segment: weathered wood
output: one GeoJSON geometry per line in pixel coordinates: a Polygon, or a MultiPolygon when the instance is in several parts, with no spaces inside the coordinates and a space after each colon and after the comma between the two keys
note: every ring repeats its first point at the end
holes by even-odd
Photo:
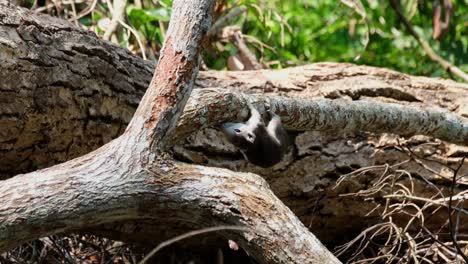
{"type": "MultiPolygon", "coordinates": [[[[0,129],[0,175],[6,177],[59,163],[85,154],[122,134],[151,79],[154,66],[118,47],[99,39],[92,33],[77,29],[71,24],[49,16],[32,14],[22,9],[1,6],[0,11],[0,129]]],[[[354,170],[377,165],[398,163],[409,159],[407,153],[402,152],[395,136],[358,133],[345,134],[313,131],[299,134],[296,138],[297,153],[277,168],[263,171],[245,162],[235,150],[220,139],[217,130],[207,125],[234,117],[223,107],[231,107],[238,119],[247,118],[248,112],[235,105],[217,103],[217,107],[207,107],[190,98],[185,114],[181,118],[181,125],[202,121],[205,128],[187,138],[180,138],[188,130],[177,128],[179,143],[174,152],[178,159],[213,166],[220,166],[259,174],[266,178],[273,190],[321,240],[337,242],[337,238],[346,239],[361,228],[378,221],[377,212],[367,217],[368,212],[378,204],[377,200],[364,202],[360,199],[345,199],[339,194],[366,189],[371,183],[369,176],[351,180],[333,190],[337,177],[354,170]],[[203,113],[211,114],[208,119],[198,120],[203,113]]],[[[278,71],[225,72],[209,71],[200,73],[195,83],[196,88],[225,88],[233,92],[255,93],[305,99],[328,98],[361,99],[421,107],[439,107],[463,117],[468,117],[468,85],[441,79],[411,76],[386,69],[337,63],[318,63],[278,71]]],[[[400,143],[428,159],[427,165],[430,170],[413,161],[402,164],[398,169],[406,170],[416,177],[418,194],[427,198],[434,195],[419,176],[443,187],[452,173],[443,166],[455,166],[467,149],[426,137],[415,137],[400,143]]],[[[122,236],[131,239],[156,236],[160,230],[151,231],[151,225],[145,225],[144,232],[136,231],[141,229],[137,222],[126,222],[112,227],[112,232],[121,232],[122,236]]],[[[438,228],[446,219],[442,213],[441,217],[432,217],[428,224],[438,228]]],[[[467,230],[468,221],[461,221],[460,230],[467,230]]],[[[464,166],[460,174],[468,174],[468,166],[464,166]]]]}
{"type": "MultiPolygon", "coordinates": [[[[165,161],[153,166],[141,168],[141,162],[150,157],[141,155],[142,151],[141,146],[130,137],[122,136],[94,152],[66,163],[32,173],[14,177],[0,183],[0,249],[4,250],[36,237],[74,230],[83,230],[100,225],[151,219],[154,227],[159,226],[161,234],[172,226],[194,229],[225,224],[234,224],[247,227],[251,230],[244,235],[229,232],[222,232],[226,237],[234,239],[253,256],[263,263],[338,263],[335,259],[280,200],[271,192],[265,180],[255,174],[233,172],[229,170],[165,161]]],[[[158,241],[164,237],[152,237],[158,241]]]]}
{"type": "MultiPolygon", "coordinates": [[[[198,69],[198,61],[202,38],[209,28],[213,1],[182,0],[173,2],[173,12],[161,58],[152,81],[127,129],[121,136],[91,153],[56,166],[11,178],[0,182],[0,251],[37,237],[60,232],[84,229],[99,225],[122,221],[133,221],[141,219],[161,219],[176,226],[182,222],[193,228],[217,225],[233,224],[249,228],[246,232],[225,233],[237,237],[238,242],[261,263],[340,263],[273,193],[261,177],[253,174],[237,173],[224,169],[185,164],[172,160],[166,152],[172,145],[173,132],[192,89],[198,69]]],[[[162,226],[165,230],[171,226],[162,226]]]]}
{"type": "MultiPolygon", "coordinates": [[[[425,135],[430,136],[461,145],[468,146],[468,119],[456,115],[450,112],[432,108],[417,108],[391,103],[384,103],[360,100],[355,101],[322,99],[312,100],[301,100],[278,97],[271,97],[263,96],[258,98],[250,99],[258,101],[262,110],[267,107],[279,115],[286,128],[291,131],[332,131],[338,134],[353,133],[357,131],[363,131],[377,133],[391,133],[404,136],[425,135]]],[[[220,124],[220,119],[231,120],[235,119],[240,106],[246,106],[246,96],[221,89],[204,89],[198,91],[192,102],[192,112],[186,115],[178,130],[181,138],[197,131],[193,127],[212,126],[220,124]]]]}
{"type": "MultiPolygon", "coordinates": [[[[38,14],[31,14],[25,10],[5,5],[0,11],[0,123],[0,178],[49,166],[86,154],[121,134],[130,120],[145,90],[148,86],[154,69],[153,65],[108,42],[99,40],[93,33],[77,29],[71,24],[56,18],[38,14]]],[[[417,107],[437,106],[468,118],[468,85],[446,80],[412,76],[380,68],[332,63],[319,63],[310,65],[276,71],[226,72],[201,72],[195,84],[199,88],[213,88],[222,87],[230,90],[251,93],[274,94],[294,98],[308,99],[323,98],[359,98],[410,105],[417,107]]]]}

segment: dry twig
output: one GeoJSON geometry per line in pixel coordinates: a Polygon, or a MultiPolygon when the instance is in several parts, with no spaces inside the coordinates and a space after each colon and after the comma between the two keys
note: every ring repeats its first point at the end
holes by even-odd
{"type": "Polygon", "coordinates": [[[434,52],[428,43],[421,37],[417,33],[413,28],[409,21],[405,17],[401,11],[399,5],[399,0],[391,0],[390,3],[392,7],[403,24],[408,31],[418,42],[422,47],[426,53],[430,58],[432,60],[438,63],[450,74],[454,74],[462,79],[466,82],[468,82],[468,75],[459,68],[444,59],[434,52]]]}

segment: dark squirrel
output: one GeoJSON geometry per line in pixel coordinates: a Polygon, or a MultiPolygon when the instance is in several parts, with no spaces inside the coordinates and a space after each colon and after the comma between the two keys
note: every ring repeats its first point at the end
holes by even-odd
{"type": "Polygon", "coordinates": [[[289,137],[282,125],[280,117],[270,110],[270,120],[266,126],[259,112],[248,102],[251,114],[250,118],[244,123],[236,123],[230,122],[222,125],[222,131],[228,140],[230,142],[240,150],[240,151],[248,161],[258,166],[265,168],[271,167],[280,162],[289,149],[290,145],[289,137]]]}

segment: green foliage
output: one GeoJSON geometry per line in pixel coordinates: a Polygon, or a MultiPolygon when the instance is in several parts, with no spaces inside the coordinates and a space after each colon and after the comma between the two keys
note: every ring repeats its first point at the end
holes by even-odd
{"type": "MultiPolygon", "coordinates": [[[[267,1],[265,8],[255,8],[256,1],[242,1],[246,5],[250,5],[247,16],[241,22],[243,33],[249,35],[274,48],[273,50],[266,49],[262,52],[258,52],[262,57],[264,61],[280,61],[279,67],[284,67],[292,63],[297,64],[325,61],[350,62],[391,68],[412,74],[449,77],[439,65],[429,59],[418,43],[406,30],[399,21],[388,2],[374,0],[362,1],[367,16],[364,20],[352,9],[335,0],[319,0],[315,1],[303,0],[273,0],[267,1]],[[370,33],[369,44],[365,46],[366,33],[370,33]]],[[[468,70],[468,29],[467,25],[468,17],[468,6],[466,0],[454,0],[455,11],[452,18],[450,30],[440,42],[432,40],[432,1],[412,1],[402,1],[405,14],[411,21],[416,31],[429,43],[436,53],[466,71],[468,70]]]]}
{"type": "MultiPolygon", "coordinates": [[[[325,61],[348,62],[385,67],[416,75],[451,77],[436,63],[431,61],[419,44],[400,22],[388,1],[368,0],[361,1],[365,15],[365,19],[353,9],[336,0],[271,0],[267,1],[251,0],[224,0],[217,3],[223,7],[215,17],[221,16],[237,5],[248,7],[246,12],[237,19],[236,24],[240,27],[251,50],[256,52],[257,58],[275,68],[281,68],[293,65],[325,61]]],[[[432,39],[432,1],[401,0],[402,9],[418,34],[427,41],[437,54],[463,70],[468,72],[468,0],[453,0],[454,11],[449,30],[440,42],[432,39]]],[[[139,36],[157,53],[162,44],[170,16],[172,0],[152,1],[143,0],[144,8],[137,8],[131,3],[127,8],[128,23],[137,31],[139,36]]],[[[216,69],[225,69],[227,58],[237,52],[234,45],[216,42],[205,53],[205,61],[208,67],[216,69]]],[[[92,23],[86,17],[79,21],[87,25],[92,23]]],[[[103,16],[95,14],[92,18],[95,22],[103,16]]]]}
{"type": "Polygon", "coordinates": [[[129,5],[127,9],[128,18],[132,21],[133,25],[138,28],[145,24],[145,23],[149,23],[157,21],[161,21],[168,22],[170,19],[170,8],[166,7],[156,8],[147,9],[137,8],[133,5],[129,5]]]}
{"type": "Polygon", "coordinates": [[[133,27],[137,29],[137,30],[143,37],[149,41],[155,41],[161,45],[164,39],[160,26],[156,23],[161,22],[169,22],[170,19],[171,9],[170,7],[166,6],[154,8],[148,8],[144,9],[140,8],[137,8],[133,5],[129,5],[126,10],[128,18],[133,27]]]}

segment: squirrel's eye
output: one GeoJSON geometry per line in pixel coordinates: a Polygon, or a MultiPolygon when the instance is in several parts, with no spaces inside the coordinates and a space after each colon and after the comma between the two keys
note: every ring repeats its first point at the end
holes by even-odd
{"type": "Polygon", "coordinates": [[[252,134],[248,134],[249,139],[250,138],[253,138],[253,135],[252,134]]]}
{"type": "Polygon", "coordinates": [[[237,133],[238,133],[242,132],[238,129],[235,129],[233,130],[237,133]]]}

